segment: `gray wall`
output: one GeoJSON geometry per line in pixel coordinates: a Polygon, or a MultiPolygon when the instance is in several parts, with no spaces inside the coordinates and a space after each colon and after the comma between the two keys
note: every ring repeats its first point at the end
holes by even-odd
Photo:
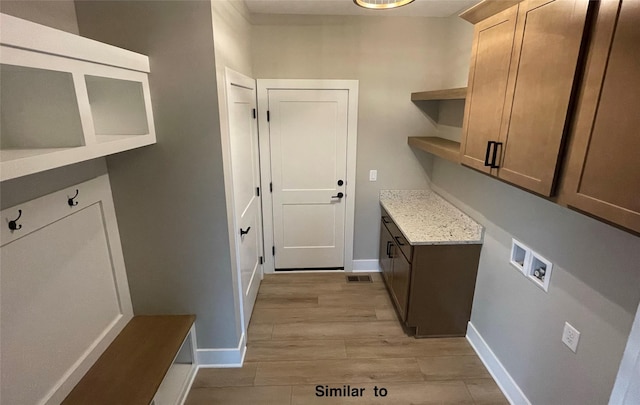
{"type": "MultiPolygon", "coordinates": [[[[211,0],[213,23],[218,86],[220,98],[218,102],[226,101],[226,96],[224,91],[225,77],[225,66],[250,77],[254,77],[252,70],[251,35],[252,27],[250,21],[250,14],[243,0],[211,0]]],[[[226,119],[226,113],[221,110],[221,119],[226,119]]]]}
{"type": "MultiPolygon", "coordinates": [[[[427,171],[431,172],[432,187],[481,223],[487,228],[478,274],[471,321],[525,394],[533,404],[604,404],[608,401],[640,298],[640,238],[459,165],[435,157],[427,171]],[[548,294],[538,288],[508,263],[512,236],[553,262],[553,269],[548,294]],[[572,352],[560,341],[565,320],[582,332],[577,353],[572,352]]],[[[473,32],[472,24],[458,22],[451,26],[449,66],[466,66],[467,72],[473,32]]],[[[453,86],[465,85],[466,79],[459,68],[451,70],[456,74],[443,80],[453,86]]],[[[444,135],[452,139],[460,139],[460,128],[447,127],[444,135]]],[[[445,117],[455,121],[455,109],[447,105],[445,117]]]]}
{"type": "Polygon", "coordinates": [[[77,1],[76,6],[80,32],[84,36],[148,55],[150,59],[150,83],[158,144],[111,156],[107,160],[134,309],[137,314],[168,313],[195,313],[199,348],[236,347],[240,336],[240,327],[233,289],[224,190],[211,10],[209,1],[141,1],[127,2],[77,1]]]}
{"type": "Polygon", "coordinates": [[[0,12],[6,14],[65,31],[75,34],[79,33],[74,4],[74,0],[46,0],[42,1],[38,0],[2,0],[0,3],[0,12]]]}
{"type": "Polygon", "coordinates": [[[640,298],[640,238],[469,169],[437,158],[433,164],[432,187],[481,223],[486,227],[485,240],[481,256],[471,321],[533,404],[604,404],[608,401],[640,298]],[[553,266],[548,294],[538,288],[508,263],[512,236],[551,261],[553,266]],[[577,354],[572,352],[560,341],[565,320],[581,331],[577,354]]]}
{"type": "MultiPolygon", "coordinates": [[[[452,59],[450,32],[453,19],[443,18],[328,16],[276,16],[254,15],[252,40],[253,52],[253,72],[256,78],[313,79],[359,79],[359,104],[354,259],[377,259],[379,225],[379,211],[378,194],[380,189],[418,189],[428,187],[428,177],[421,165],[428,167],[431,156],[411,149],[407,144],[407,137],[435,135],[437,129],[432,120],[410,101],[410,92],[441,88],[452,76],[447,61],[452,59]],[[368,174],[371,169],[378,169],[378,182],[368,182],[368,174]]],[[[464,68],[462,83],[466,83],[466,68],[464,68]]]]}

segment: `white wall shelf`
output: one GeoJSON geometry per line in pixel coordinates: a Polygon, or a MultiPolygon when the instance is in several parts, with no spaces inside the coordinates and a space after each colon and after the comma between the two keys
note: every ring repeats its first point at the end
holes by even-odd
{"type": "Polygon", "coordinates": [[[151,144],[156,142],[148,79],[149,57],[0,13],[0,62],[1,100],[0,181],[11,179],[151,144]]]}

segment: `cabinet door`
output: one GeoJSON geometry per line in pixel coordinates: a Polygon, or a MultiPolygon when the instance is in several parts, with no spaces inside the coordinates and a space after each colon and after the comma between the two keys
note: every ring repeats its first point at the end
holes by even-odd
{"type": "Polygon", "coordinates": [[[525,0],[519,6],[514,45],[500,139],[502,157],[497,177],[542,195],[551,196],[571,98],[587,13],[588,0],[525,0]]]}
{"type": "Polygon", "coordinates": [[[565,181],[568,205],[640,233],[640,136],[638,132],[640,125],[640,115],[637,109],[640,104],[640,28],[640,2],[631,0],[601,2],[591,43],[576,119],[565,181]]]}
{"type": "Polygon", "coordinates": [[[411,266],[399,249],[394,246],[393,251],[393,276],[391,284],[391,288],[393,292],[392,296],[395,301],[398,311],[402,320],[406,322],[410,279],[411,271],[411,266]]]}
{"type": "Polygon", "coordinates": [[[391,286],[392,278],[392,257],[391,253],[393,248],[394,248],[393,239],[389,231],[384,224],[384,216],[381,222],[380,238],[379,255],[379,262],[383,275],[384,279],[388,286],[391,286]]]}
{"type": "Polygon", "coordinates": [[[461,149],[461,163],[481,171],[489,172],[491,168],[484,166],[489,141],[497,141],[499,137],[511,57],[518,6],[514,6],[495,15],[479,23],[475,26],[465,111],[461,149]]]}

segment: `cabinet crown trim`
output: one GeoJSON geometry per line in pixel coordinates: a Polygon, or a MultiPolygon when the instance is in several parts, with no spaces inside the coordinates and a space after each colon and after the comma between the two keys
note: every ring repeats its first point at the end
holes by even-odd
{"type": "Polygon", "coordinates": [[[459,17],[473,24],[476,24],[486,19],[521,2],[523,0],[484,0],[479,3],[462,12],[459,17]]]}

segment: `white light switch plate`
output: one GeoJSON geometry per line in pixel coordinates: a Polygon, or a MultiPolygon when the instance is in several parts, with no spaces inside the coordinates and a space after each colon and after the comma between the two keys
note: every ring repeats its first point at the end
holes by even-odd
{"type": "Polygon", "coordinates": [[[377,181],[377,170],[370,170],[369,177],[369,181],[377,181]]]}
{"type": "Polygon", "coordinates": [[[567,322],[565,322],[563,334],[562,339],[563,343],[571,349],[575,354],[580,336],[580,332],[567,322]]]}

